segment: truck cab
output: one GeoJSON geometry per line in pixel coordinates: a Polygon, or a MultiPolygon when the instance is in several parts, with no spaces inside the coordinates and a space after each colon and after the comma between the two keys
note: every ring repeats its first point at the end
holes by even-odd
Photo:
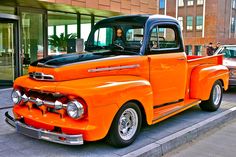
{"type": "Polygon", "coordinates": [[[121,16],[105,19],[97,23],[92,29],[85,46],[86,53],[80,54],[71,54],[47,57],[32,63],[29,68],[29,74],[16,79],[14,83],[14,88],[12,94],[12,98],[15,105],[13,109],[14,117],[6,113],[6,121],[13,126],[16,127],[18,132],[32,137],[58,143],[74,145],[82,144],[85,141],[94,141],[107,138],[109,143],[118,147],[122,147],[130,145],[136,138],[140,130],[142,122],[150,125],[154,124],[198,104],[203,110],[214,111],[218,109],[221,103],[223,90],[228,90],[229,71],[222,63],[223,55],[206,57],[200,56],[186,56],[183,47],[183,40],[180,26],[177,20],[171,17],[162,15],[130,15],[128,16],[121,16]]]}

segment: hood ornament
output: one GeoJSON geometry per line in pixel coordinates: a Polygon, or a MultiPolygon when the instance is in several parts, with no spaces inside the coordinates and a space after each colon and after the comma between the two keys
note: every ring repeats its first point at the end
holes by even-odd
{"type": "Polygon", "coordinates": [[[48,75],[41,72],[29,72],[29,77],[36,80],[40,80],[53,81],[54,80],[54,76],[52,75],[48,75]]]}

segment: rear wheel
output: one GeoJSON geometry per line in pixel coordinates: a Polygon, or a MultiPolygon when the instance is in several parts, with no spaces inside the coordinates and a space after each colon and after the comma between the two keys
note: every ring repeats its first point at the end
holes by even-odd
{"type": "Polygon", "coordinates": [[[200,106],[202,110],[209,111],[216,111],[220,106],[222,100],[223,90],[221,81],[217,80],[214,84],[211,91],[210,98],[208,100],[204,101],[198,105],[200,106]]]}
{"type": "Polygon", "coordinates": [[[130,145],[136,138],[139,132],[141,127],[141,122],[142,118],[141,117],[141,112],[137,104],[136,104],[132,102],[128,102],[119,110],[113,121],[111,128],[109,132],[108,141],[109,143],[116,147],[124,147],[130,145]]]}

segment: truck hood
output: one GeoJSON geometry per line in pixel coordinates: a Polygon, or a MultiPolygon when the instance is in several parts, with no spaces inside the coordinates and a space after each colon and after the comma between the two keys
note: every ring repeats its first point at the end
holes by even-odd
{"type": "Polygon", "coordinates": [[[149,70],[143,68],[147,68],[148,60],[146,56],[134,55],[120,55],[116,56],[112,55],[106,55],[99,53],[95,54],[89,53],[84,54],[73,54],[54,56],[50,56],[37,61],[32,63],[29,68],[29,77],[36,80],[45,81],[62,81],[78,79],[85,78],[102,76],[117,75],[132,75],[137,76],[146,75],[145,72],[149,70]]]}

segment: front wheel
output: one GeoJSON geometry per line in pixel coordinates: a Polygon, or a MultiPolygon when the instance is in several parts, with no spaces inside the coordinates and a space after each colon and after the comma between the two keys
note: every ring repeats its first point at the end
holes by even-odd
{"type": "Polygon", "coordinates": [[[221,81],[217,80],[214,84],[211,91],[210,98],[208,100],[204,101],[201,103],[199,105],[202,110],[209,111],[216,111],[220,106],[222,100],[223,90],[221,81]]]}
{"type": "Polygon", "coordinates": [[[137,104],[136,104],[132,102],[128,102],[123,106],[121,108],[116,115],[113,121],[111,128],[109,132],[108,141],[109,143],[116,147],[124,147],[130,145],[136,138],[140,130],[142,121],[141,123],[142,118],[141,117],[141,113],[140,109],[137,104]]]}

